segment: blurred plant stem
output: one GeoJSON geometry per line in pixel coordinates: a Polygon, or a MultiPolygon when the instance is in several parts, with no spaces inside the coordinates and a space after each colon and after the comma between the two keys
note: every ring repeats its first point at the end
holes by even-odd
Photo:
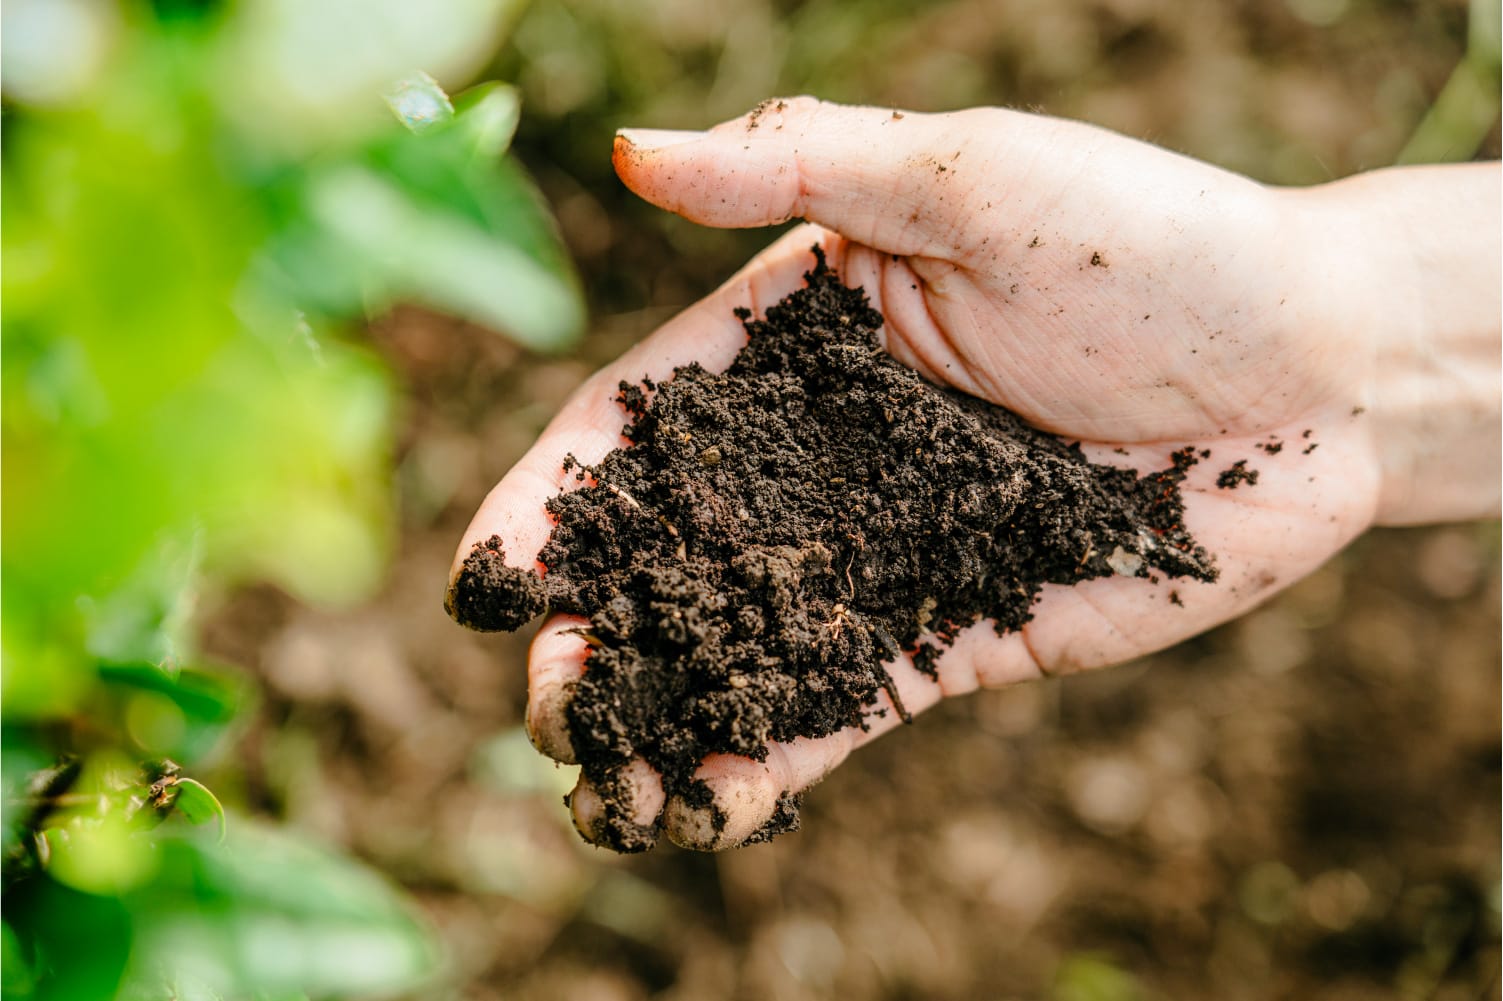
{"type": "Polygon", "coordinates": [[[1503,49],[1503,29],[1500,25],[1500,0],[1470,0],[1467,52],[1397,158],[1397,164],[1407,164],[1464,161],[1474,157],[1496,120],[1500,110],[1500,53],[1503,49]]]}

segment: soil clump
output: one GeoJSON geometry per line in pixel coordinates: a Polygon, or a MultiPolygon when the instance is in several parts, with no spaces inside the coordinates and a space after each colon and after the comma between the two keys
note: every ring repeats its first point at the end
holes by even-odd
{"type": "MultiPolygon", "coordinates": [[[[1078,446],[1033,428],[1005,409],[927,383],[882,351],[878,335],[883,319],[860,290],[844,287],[819,255],[806,285],[756,319],[740,312],[750,340],[724,374],[688,364],[662,384],[621,385],[619,399],[629,418],[624,445],[595,466],[569,466],[582,486],[547,503],[557,526],[540,556],[544,577],[505,567],[497,538],[478,545],[467,559],[446,605],[459,622],[480,629],[514,629],[543,609],[586,617],[589,658],[566,713],[575,756],[607,806],[601,841],[623,852],[649,848],[657,832],[634,824],[620,804],[620,768],[639,755],[662,774],[666,793],[709,806],[708,789],[692,776],[707,754],[729,753],[764,759],[769,743],[861,726],[886,692],[899,715],[907,718],[886,667],[905,651],[932,677],[935,659],[962,629],[986,618],[1003,634],[1028,623],[1043,583],[1070,584],[1114,574],[1215,579],[1214,560],[1184,529],[1179,484],[1199,456],[1187,446],[1162,470],[1146,473],[1088,462],[1078,446]]],[[[762,838],[797,827],[798,797],[785,797],[762,838]]]]}
{"type": "Polygon", "coordinates": [[[1257,484],[1259,477],[1259,471],[1247,468],[1247,460],[1238,460],[1232,466],[1218,474],[1216,483],[1219,489],[1233,489],[1244,483],[1251,485],[1257,484]]]}

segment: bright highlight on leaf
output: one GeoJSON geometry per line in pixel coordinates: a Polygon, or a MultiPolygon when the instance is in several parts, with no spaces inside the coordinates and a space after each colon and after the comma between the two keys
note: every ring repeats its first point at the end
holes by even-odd
{"type": "Polygon", "coordinates": [[[435,126],[450,122],[454,116],[454,108],[447,95],[436,81],[426,73],[420,71],[398,82],[392,92],[384,96],[388,105],[401,123],[416,134],[435,126]]]}
{"type": "Polygon", "coordinates": [[[454,127],[467,140],[476,156],[494,159],[500,157],[509,147],[519,123],[521,106],[520,95],[514,87],[498,82],[489,82],[470,89],[459,99],[454,127]]]}
{"type": "Polygon", "coordinates": [[[310,191],[312,215],[354,260],[365,264],[366,289],[379,290],[383,297],[413,299],[463,316],[504,332],[526,346],[539,350],[556,346],[577,334],[585,318],[574,286],[537,259],[467,216],[423,204],[374,171],[351,169],[326,176],[310,191]]]}

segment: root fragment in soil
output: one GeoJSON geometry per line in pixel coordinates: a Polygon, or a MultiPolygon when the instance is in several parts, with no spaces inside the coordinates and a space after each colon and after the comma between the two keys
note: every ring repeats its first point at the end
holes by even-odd
{"type": "MultiPolygon", "coordinates": [[[[661,774],[666,794],[706,806],[709,790],[693,774],[707,755],[725,752],[764,761],[770,743],[866,726],[883,692],[906,718],[888,667],[906,652],[932,679],[936,660],[961,630],[986,619],[1002,634],[1025,626],[1044,583],[1067,584],[1114,575],[1215,580],[1215,561],[1183,528],[1180,483],[1199,457],[1189,446],[1175,453],[1168,468],[1147,473],[1088,462],[1078,446],[1030,427],[1002,408],[925,382],[880,349],[881,318],[860,290],[843,287],[817,250],[807,284],[757,318],[739,310],[750,340],[723,374],[685,365],[667,383],[620,386],[629,443],[581,472],[583,486],[547,502],[556,526],[540,557],[546,578],[504,567],[498,539],[479,545],[466,561],[448,604],[459,622],[482,628],[516,628],[543,609],[589,618],[590,651],[566,717],[575,755],[605,804],[594,838],[621,851],[644,850],[655,840],[611,794],[626,763],[639,755],[661,774]]],[[[787,795],[757,840],[797,828],[799,796],[787,795]]]]}

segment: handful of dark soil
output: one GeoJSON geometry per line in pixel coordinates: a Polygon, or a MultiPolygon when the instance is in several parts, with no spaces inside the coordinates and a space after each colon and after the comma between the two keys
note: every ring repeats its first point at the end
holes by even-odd
{"type": "MultiPolygon", "coordinates": [[[[1041,586],[1118,574],[1215,578],[1212,558],[1182,529],[1179,484],[1197,456],[1185,448],[1168,469],[1146,475],[1088,462],[1075,446],[1029,427],[1007,410],[929,384],[881,351],[876,333],[884,320],[861,291],[841,285],[820,256],[807,284],[755,321],[742,314],[750,341],[723,375],[689,364],[662,385],[620,386],[630,444],[575,474],[585,486],[548,502],[557,526],[540,557],[548,573],[542,578],[504,566],[497,538],[476,547],[466,561],[448,605],[459,622],[479,629],[515,629],[545,608],[588,617],[589,659],[567,714],[577,759],[607,805],[606,839],[620,851],[644,850],[656,839],[612,804],[619,768],[637,754],[662,773],[666,791],[702,805],[709,792],[691,777],[704,756],[721,751],[763,759],[769,741],[822,736],[862,723],[885,689],[905,714],[885,665],[916,645],[915,663],[932,675],[936,648],[981,618],[1007,633],[1027,623],[1041,586]]],[[[762,833],[766,837],[797,826],[797,801],[791,801],[762,833]]]]}

